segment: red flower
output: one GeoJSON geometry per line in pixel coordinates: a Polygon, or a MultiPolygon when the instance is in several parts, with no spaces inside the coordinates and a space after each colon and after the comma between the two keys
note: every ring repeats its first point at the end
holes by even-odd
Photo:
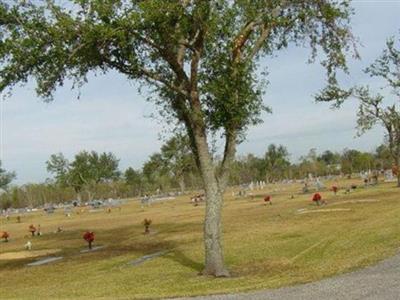
{"type": "Polygon", "coordinates": [[[332,189],[332,190],[335,194],[336,192],[337,194],[338,188],[337,186],[333,186],[332,189]]]}
{"type": "Polygon", "coordinates": [[[265,202],[269,202],[271,200],[271,196],[267,195],[269,196],[265,196],[264,199],[265,202]]]}
{"type": "Polygon", "coordinates": [[[95,236],[94,232],[85,232],[83,236],[83,239],[88,242],[93,242],[95,238],[95,236]]]}
{"type": "Polygon", "coordinates": [[[36,232],[36,228],[32,223],[29,227],[29,231],[32,232],[36,232]]]}
{"type": "Polygon", "coordinates": [[[5,231],[3,231],[1,235],[1,238],[7,240],[9,237],[9,233],[5,231]]]}
{"type": "Polygon", "coordinates": [[[315,193],[312,200],[316,202],[317,201],[321,201],[322,199],[322,197],[319,193],[315,193]]]}

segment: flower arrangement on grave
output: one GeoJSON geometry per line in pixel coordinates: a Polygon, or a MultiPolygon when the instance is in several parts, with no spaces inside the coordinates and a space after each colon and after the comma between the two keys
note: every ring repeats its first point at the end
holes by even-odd
{"type": "Polygon", "coordinates": [[[19,216],[17,216],[17,223],[21,223],[21,217],[19,216]]]}
{"type": "Polygon", "coordinates": [[[29,233],[30,231],[33,237],[34,236],[36,231],[36,227],[32,224],[31,224],[28,229],[29,229],[29,233]]]}
{"type": "Polygon", "coordinates": [[[94,241],[95,237],[95,236],[94,232],[93,232],[88,231],[84,233],[83,238],[87,243],[88,241],[88,248],[91,249],[92,249],[92,242],[94,241]]]}
{"type": "Polygon", "coordinates": [[[338,191],[338,188],[335,184],[333,187],[332,185],[332,190],[335,195],[336,195],[338,191]]]}
{"type": "Polygon", "coordinates": [[[271,197],[272,196],[268,195],[264,197],[264,200],[265,206],[268,202],[271,206],[272,204],[271,197]]]}
{"type": "Polygon", "coordinates": [[[150,232],[149,228],[152,223],[152,220],[150,219],[145,218],[143,222],[144,228],[145,226],[145,230],[144,234],[149,234],[150,232]]]}
{"type": "Polygon", "coordinates": [[[312,201],[313,201],[318,205],[322,204],[321,203],[322,197],[320,193],[315,193],[313,196],[312,201]]]}
{"type": "Polygon", "coordinates": [[[29,241],[24,245],[25,249],[30,250],[32,249],[32,245],[31,241],[29,241]]]}
{"type": "Polygon", "coordinates": [[[8,232],[4,231],[1,233],[1,238],[4,239],[4,242],[8,242],[8,240],[9,236],[10,236],[8,232]]]}

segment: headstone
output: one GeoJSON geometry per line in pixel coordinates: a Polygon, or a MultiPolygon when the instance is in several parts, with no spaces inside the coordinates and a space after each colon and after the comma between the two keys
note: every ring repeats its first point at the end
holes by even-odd
{"type": "Polygon", "coordinates": [[[148,260],[158,257],[159,257],[169,252],[170,251],[160,251],[155,253],[143,256],[139,258],[129,262],[128,265],[132,266],[136,266],[141,264],[148,260]]]}
{"type": "Polygon", "coordinates": [[[315,186],[316,184],[316,189],[319,191],[323,190],[324,188],[325,190],[325,186],[322,181],[320,181],[319,177],[316,181],[315,186]]]}
{"type": "Polygon", "coordinates": [[[252,191],[254,188],[254,184],[252,181],[249,185],[249,189],[252,191]]]}
{"type": "Polygon", "coordinates": [[[385,182],[395,182],[396,180],[396,179],[394,175],[392,170],[386,170],[384,175],[385,179],[385,182]]]}
{"type": "Polygon", "coordinates": [[[103,249],[104,248],[106,247],[104,246],[95,246],[97,247],[92,247],[92,249],[84,249],[79,252],[81,253],[85,253],[92,252],[103,249]]]}
{"type": "Polygon", "coordinates": [[[24,245],[25,249],[30,250],[32,249],[32,245],[31,241],[29,241],[24,245]]]}
{"type": "Polygon", "coordinates": [[[37,266],[47,264],[53,262],[58,261],[63,259],[63,257],[46,257],[48,258],[41,259],[35,262],[27,264],[27,266],[37,266]]]}

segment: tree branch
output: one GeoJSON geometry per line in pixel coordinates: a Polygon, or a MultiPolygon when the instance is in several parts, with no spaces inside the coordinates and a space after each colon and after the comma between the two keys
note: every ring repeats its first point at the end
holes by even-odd
{"type": "Polygon", "coordinates": [[[236,130],[226,131],[224,154],[224,156],[221,164],[218,178],[219,182],[219,188],[221,193],[225,193],[224,192],[228,184],[230,168],[233,161],[235,157],[236,152],[237,134],[236,130]]]}

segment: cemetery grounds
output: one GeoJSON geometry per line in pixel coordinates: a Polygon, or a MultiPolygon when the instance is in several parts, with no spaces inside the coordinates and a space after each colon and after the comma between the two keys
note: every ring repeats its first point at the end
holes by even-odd
{"type": "MultiPolygon", "coordinates": [[[[113,207],[110,213],[104,208],[92,213],[87,209],[76,208],[68,218],[61,209],[52,214],[47,214],[42,211],[21,216],[21,223],[17,223],[15,214],[8,221],[3,215],[0,229],[10,232],[10,242],[0,242],[0,299],[152,299],[183,296],[241,292],[278,287],[314,281],[369,265],[395,254],[400,246],[400,189],[396,188],[394,183],[383,183],[365,188],[360,180],[344,180],[339,183],[340,190],[336,196],[329,189],[321,193],[328,205],[317,207],[311,200],[313,193],[303,194],[301,184],[283,185],[270,185],[263,190],[253,190],[253,195],[239,198],[233,196],[233,190],[226,191],[223,216],[225,259],[233,277],[220,279],[198,276],[203,262],[202,226],[204,214],[204,202],[197,207],[190,203],[191,194],[167,201],[154,203],[144,209],[137,199],[130,200],[119,209],[113,207]],[[88,230],[94,231],[96,236],[93,246],[105,246],[97,251],[80,253],[87,246],[81,235],[88,230]],[[26,265],[44,257],[64,257],[49,264],[30,267],[26,265]],[[27,227],[31,224],[41,225],[42,236],[31,237],[27,227]],[[144,227],[142,223],[145,218],[151,219],[150,234],[144,235],[144,227]],[[345,194],[344,188],[356,183],[360,187],[349,194],[345,194]],[[272,205],[264,205],[263,200],[265,195],[272,195],[272,205]],[[32,251],[24,251],[24,245],[29,239],[32,243],[32,251]],[[65,231],[55,233],[60,225],[65,231]]],[[[334,185],[328,182],[327,187],[334,185]]]]}

